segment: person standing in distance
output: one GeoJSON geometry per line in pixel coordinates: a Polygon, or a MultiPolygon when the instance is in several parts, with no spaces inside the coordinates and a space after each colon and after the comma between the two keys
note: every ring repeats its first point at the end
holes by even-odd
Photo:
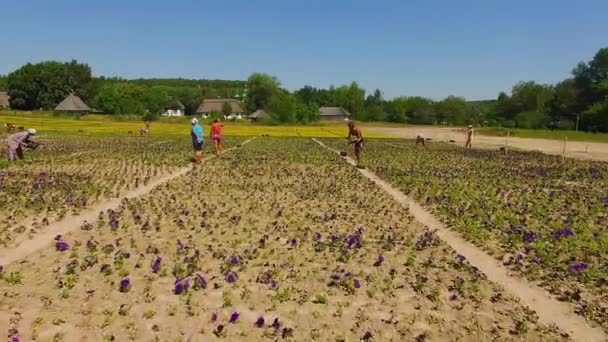
{"type": "Polygon", "coordinates": [[[203,156],[202,151],[203,144],[204,140],[203,129],[199,124],[198,119],[194,118],[192,120],[191,136],[193,145],[194,153],[194,160],[196,164],[201,164],[203,156]]]}
{"type": "Polygon", "coordinates": [[[349,133],[347,139],[349,140],[349,144],[353,144],[355,156],[357,161],[357,166],[360,166],[361,156],[364,144],[364,140],[363,135],[360,129],[356,127],[354,121],[349,121],[348,124],[349,133]],[[357,138],[351,141],[351,137],[357,138]]]}
{"type": "Polygon", "coordinates": [[[223,150],[221,143],[221,131],[223,126],[224,125],[220,123],[219,119],[215,119],[211,126],[211,131],[210,133],[212,141],[213,141],[216,155],[218,158],[222,156],[223,150]]]}
{"type": "Polygon", "coordinates": [[[469,149],[472,148],[472,142],[473,130],[473,126],[471,125],[469,125],[466,134],[466,138],[465,149],[469,149]]]}

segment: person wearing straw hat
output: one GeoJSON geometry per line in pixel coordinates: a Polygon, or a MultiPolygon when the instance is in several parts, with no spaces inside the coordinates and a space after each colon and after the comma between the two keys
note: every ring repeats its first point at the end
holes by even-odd
{"type": "Polygon", "coordinates": [[[203,156],[202,153],[203,141],[204,143],[203,128],[199,124],[199,119],[193,118],[191,122],[192,123],[191,136],[193,145],[194,153],[194,160],[196,164],[201,164],[203,156]]]}
{"type": "Polygon", "coordinates": [[[473,129],[473,125],[469,125],[467,130],[466,137],[465,149],[470,148],[472,148],[472,143],[473,129]]]}
{"type": "Polygon", "coordinates": [[[424,134],[422,133],[418,133],[416,139],[416,144],[415,142],[416,147],[420,142],[424,147],[425,145],[425,141],[424,134]]]}
{"type": "Polygon", "coordinates": [[[7,139],[7,153],[8,161],[15,161],[17,158],[22,159],[24,158],[24,148],[30,147],[34,148],[38,145],[29,138],[36,135],[36,129],[30,128],[25,131],[17,133],[10,135],[7,139]]]}

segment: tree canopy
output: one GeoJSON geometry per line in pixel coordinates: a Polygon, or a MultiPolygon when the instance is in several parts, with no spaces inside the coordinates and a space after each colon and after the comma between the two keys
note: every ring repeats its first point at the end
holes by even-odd
{"type": "MultiPolygon", "coordinates": [[[[495,100],[468,101],[461,97],[451,95],[443,99],[435,100],[418,96],[403,96],[386,99],[379,88],[369,93],[354,81],[349,84],[318,88],[308,85],[292,92],[284,89],[277,77],[262,73],[253,73],[246,81],[193,79],[141,79],[127,80],[119,78],[92,77],[90,67],[77,61],[65,62],[50,61],[34,64],[29,63],[4,77],[0,75],[0,90],[7,89],[11,98],[11,106],[16,109],[53,109],[64,97],[73,92],[91,105],[109,114],[144,114],[157,115],[167,109],[183,108],[187,114],[194,114],[203,99],[235,99],[241,102],[249,113],[262,109],[270,114],[273,121],[287,123],[297,122],[306,123],[319,120],[319,107],[342,107],[352,114],[351,119],[366,121],[383,121],[418,124],[466,125],[470,124],[530,128],[578,128],[591,131],[608,131],[608,47],[598,51],[590,61],[579,63],[572,72],[573,76],[555,84],[544,84],[531,80],[518,82],[507,92],[500,92],[495,100]]],[[[224,104],[222,112],[229,113],[229,104],[224,104]]]]}
{"type": "Polygon", "coordinates": [[[7,87],[10,97],[11,107],[16,109],[31,110],[42,108],[49,110],[54,109],[58,103],[71,93],[73,93],[77,95],[86,102],[95,94],[95,83],[92,78],[91,69],[88,65],[79,63],[75,59],[70,62],[63,63],[51,61],[34,64],[29,63],[9,74],[7,80],[7,87]]]}

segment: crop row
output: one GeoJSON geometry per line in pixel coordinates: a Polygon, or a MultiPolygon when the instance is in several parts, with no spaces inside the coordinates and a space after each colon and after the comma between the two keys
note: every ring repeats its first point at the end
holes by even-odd
{"type": "MultiPolygon", "coordinates": [[[[26,160],[8,166],[0,170],[0,242],[7,244],[14,240],[16,235],[25,233],[34,234],[49,223],[69,215],[76,214],[81,210],[101,201],[117,197],[188,164],[192,151],[189,140],[137,138],[82,137],[72,138],[59,137],[44,140],[41,148],[27,155],[26,160]]],[[[230,146],[243,140],[242,138],[229,138],[225,145],[230,146]]],[[[211,148],[207,143],[206,151],[210,152],[211,148]]]]}
{"type": "MultiPolygon", "coordinates": [[[[574,302],[578,313],[608,328],[608,196],[605,191],[608,186],[608,164],[601,162],[573,160],[531,152],[511,152],[507,155],[497,151],[470,150],[466,152],[460,147],[443,144],[431,144],[416,147],[413,143],[378,140],[368,142],[365,159],[369,168],[433,211],[442,221],[497,257],[507,266],[544,286],[561,300],[574,302]]],[[[338,140],[328,140],[335,147],[342,146],[338,140]]]]}

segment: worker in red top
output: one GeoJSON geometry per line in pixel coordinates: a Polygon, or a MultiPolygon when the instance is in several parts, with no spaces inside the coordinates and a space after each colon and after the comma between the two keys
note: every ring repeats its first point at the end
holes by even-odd
{"type": "Polygon", "coordinates": [[[215,152],[218,157],[221,157],[223,151],[221,143],[221,131],[223,126],[219,121],[218,119],[215,119],[211,126],[210,135],[211,133],[211,138],[214,144],[215,152]]]}

